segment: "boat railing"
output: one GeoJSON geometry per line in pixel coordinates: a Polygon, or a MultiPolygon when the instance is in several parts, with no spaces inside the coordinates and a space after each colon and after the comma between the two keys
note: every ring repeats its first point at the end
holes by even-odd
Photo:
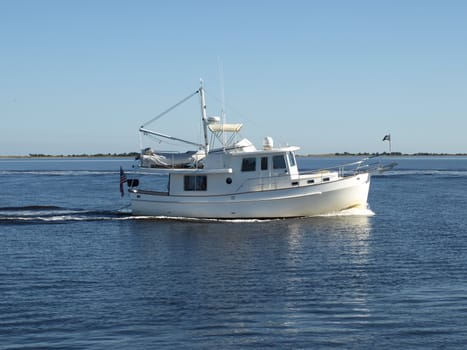
{"type": "Polygon", "coordinates": [[[361,160],[355,169],[355,173],[372,173],[370,174],[381,173],[390,170],[396,166],[397,162],[386,163],[382,163],[382,159],[378,156],[371,156],[361,160]]]}
{"type": "Polygon", "coordinates": [[[357,161],[352,162],[344,164],[337,165],[332,167],[324,168],[316,170],[304,171],[301,172],[302,175],[318,174],[322,174],[326,172],[334,171],[338,171],[339,176],[342,177],[364,173],[372,173],[370,174],[381,173],[390,170],[395,167],[398,163],[394,162],[387,164],[383,164],[378,156],[370,156],[357,161]]]}
{"type": "Polygon", "coordinates": [[[368,157],[363,159],[356,161],[325,168],[303,171],[300,172],[301,175],[311,175],[324,174],[337,171],[340,177],[359,174],[359,173],[363,173],[370,172],[373,166],[369,161],[371,157],[368,157]]]}

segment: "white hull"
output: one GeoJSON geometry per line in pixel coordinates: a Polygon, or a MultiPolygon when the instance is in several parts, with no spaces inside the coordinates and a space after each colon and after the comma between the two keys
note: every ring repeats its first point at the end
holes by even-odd
{"type": "Polygon", "coordinates": [[[312,216],[335,212],[354,207],[366,207],[370,183],[370,174],[362,173],[335,181],[327,183],[273,190],[257,191],[224,195],[202,195],[198,196],[170,195],[155,192],[135,190],[130,192],[133,215],[146,216],[159,216],[201,218],[277,218],[312,216]]]}

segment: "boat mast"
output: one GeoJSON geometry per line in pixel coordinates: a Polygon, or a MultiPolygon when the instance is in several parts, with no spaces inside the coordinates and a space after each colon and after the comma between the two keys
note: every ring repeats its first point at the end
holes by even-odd
{"type": "Polygon", "coordinates": [[[204,92],[202,81],[201,80],[201,85],[199,91],[200,95],[201,109],[202,118],[204,135],[204,142],[205,154],[207,155],[209,151],[208,132],[208,123],[206,113],[206,106],[204,92]]]}
{"type": "MultiPolygon", "coordinates": [[[[219,69],[220,84],[221,100],[221,120],[223,124],[226,124],[225,103],[224,79],[223,71],[223,67],[222,63],[219,57],[218,61],[219,69]]],[[[222,145],[225,151],[226,142],[225,133],[223,130],[222,135],[222,145]]]]}

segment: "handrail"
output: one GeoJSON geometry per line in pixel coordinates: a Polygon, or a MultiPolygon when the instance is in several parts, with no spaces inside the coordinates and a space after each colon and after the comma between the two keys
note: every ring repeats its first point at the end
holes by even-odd
{"type": "MultiPolygon", "coordinates": [[[[354,162],[336,165],[337,166],[307,171],[301,171],[300,173],[304,175],[315,174],[325,171],[339,171],[339,176],[343,176],[342,177],[350,172],[353,174],[381,172],[380,168],[384,166],[383,165],[380,160],[371,162],[369,161],[379,157],[380,156],[370,156],[354,162]]],[[[392,168],[398,164],[394,162],[385,166],[392,168]]]]}
{"type": "Polygon", "coordinates": [[[300,171],[300,174],[304,175],[311,174],[317,174],[321,172],[328,171],[338,171],[340,176],[343,176],[347,169],[351,170],[353,169],[354,173],[365,172],[367,171],[362,171],[361,169],[365,167],[368,167],[368,164],[363,164],[366,162],[371,158],[369,157],[363,159],[349,163],[340,164],[335,166],[306,171],[300,171]]]}

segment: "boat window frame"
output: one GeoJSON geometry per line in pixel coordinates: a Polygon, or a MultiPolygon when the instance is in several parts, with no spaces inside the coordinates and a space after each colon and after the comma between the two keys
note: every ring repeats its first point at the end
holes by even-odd
{"type": "Polygon", "coordinates": [[[244,172],[252,172],[256,171],[256,157],[244,157],[242,158],[242,162],[241,171],[244,172]]]}
{"type": "Polygon", "coordinates": [[[207,176],[205,175],[184,175],[184,191],[190,192],[193,191],[207,191],[207,176]]]}
{"type": "Polygon", "coordinates": [[[272,159],[273,165],[273,169],[276,170],[287,169],[287,163],[285,158],[285,154],[282,154],[278,155],[273,155],[272,159]]]}

